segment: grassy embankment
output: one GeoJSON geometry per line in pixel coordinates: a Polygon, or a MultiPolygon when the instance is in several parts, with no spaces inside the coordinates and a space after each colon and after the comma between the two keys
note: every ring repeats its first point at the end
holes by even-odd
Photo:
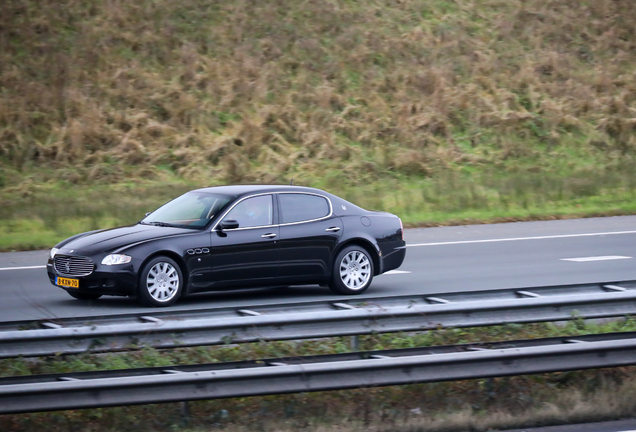
{"type": "MultiPolygon", "coordinates": [[[[163,432],[173,430],[196,431],[225,430],[230,432],[247,431],[330,431],[355,432],[370,431],[438,432],[483,431],[544,425],[597,421],[633,416],[636,409],[634,367],[619,368],[478,380],[249,398],[189,402],[190,419],[184,418],[180,403],[129,407],[0,416],[0,429],[17,432],[39,430],[44,423],[49,431],[89,431],[96,432],[138,430],[163,432]]],[[[348,352],[350,348],[348,337],[317,340],[250,344],[158,351],[150,349],[128,354],[61,356],[38,361],[17,359],[0,361],[0,376],[10,376],[172,365],[348,352]]],[[[395,334],[360,337],[360,350],[372,350],[455,344],[483,341],[507,340],[636,330],[634,320],[624,320],[602,325],[589,324],[577,319],[564,327],[546,324],[528,325],[511,325],[479,329],[440,330],[408,335],[395,334]]]]}
{"type": "Polygon", "coordinates": [[[629,0],[562,1],[534,0],[454,0],[217,2],[194,0],[72,2],[8,0],[0,18],[0,249],[49,247],[59,239],[85,229],[130,223],[183,189],[229,183],[294,183],[325,188],[368,208],[392,210],[409,223],[442,223],[635,213],[636,95],[635,9],[629,0]]]}

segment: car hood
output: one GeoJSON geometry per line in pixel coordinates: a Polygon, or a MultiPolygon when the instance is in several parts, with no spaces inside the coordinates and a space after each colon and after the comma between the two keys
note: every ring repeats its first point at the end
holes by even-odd
{"type": "Polygon", "coordinates": [[[71,249],[76,254],[86,254],[88,255],[101,252],[112,252],[127,246],[148,241],[162,238],[194,234],[201,231],[184,228],[166,227],[136,224],[135,225],[93,232],[70,241],[61,247],[59,253],[70,253],[71,249]]]}

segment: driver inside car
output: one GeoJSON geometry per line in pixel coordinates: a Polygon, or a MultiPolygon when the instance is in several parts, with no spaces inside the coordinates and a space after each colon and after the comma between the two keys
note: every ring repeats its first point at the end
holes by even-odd
{"type": "Polygon", "coordinates": [[[238,205],[231,213],[228,217],[228,219],[236,219],[239,223],[239,228],[265,226],[272,224],[272,197],[269,195],[264,196],[249,198],[238,205]]]}

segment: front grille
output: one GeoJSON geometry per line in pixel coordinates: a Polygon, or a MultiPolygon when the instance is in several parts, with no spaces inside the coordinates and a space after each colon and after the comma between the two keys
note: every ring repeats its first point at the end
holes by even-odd
{"type": "Polygon", "coordinates": [[[93,273],[95,267],[93,262],[89,257],[65,256],[56,255],[54,259],[54,267],[57,273],[66,276],[73,276],[77,277],[82,276],[87,276],[93,273]]]}

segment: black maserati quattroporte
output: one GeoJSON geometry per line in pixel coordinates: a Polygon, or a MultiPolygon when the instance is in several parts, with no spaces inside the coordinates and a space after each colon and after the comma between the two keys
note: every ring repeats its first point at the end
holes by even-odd
{"type": "Polygon", "coordinates": [[[67,291],[72,297],[85,300],[96,299],[103,295],[135,296],[144,304],[154,306],[169,306],[182,296],[200,292],[239,288],[315,284],[327,285],[338,294],[360,294],[369,287],[374,276],[399,267],[405,258],[405,245],[401,220],[393,214],[365,210],[333,195],[317,189],[293,186],[223,186],[193,190],[167,203],[133,226],[82,233],[62,241],[51,250],[47,270],[51,283],[67,291]]]}

